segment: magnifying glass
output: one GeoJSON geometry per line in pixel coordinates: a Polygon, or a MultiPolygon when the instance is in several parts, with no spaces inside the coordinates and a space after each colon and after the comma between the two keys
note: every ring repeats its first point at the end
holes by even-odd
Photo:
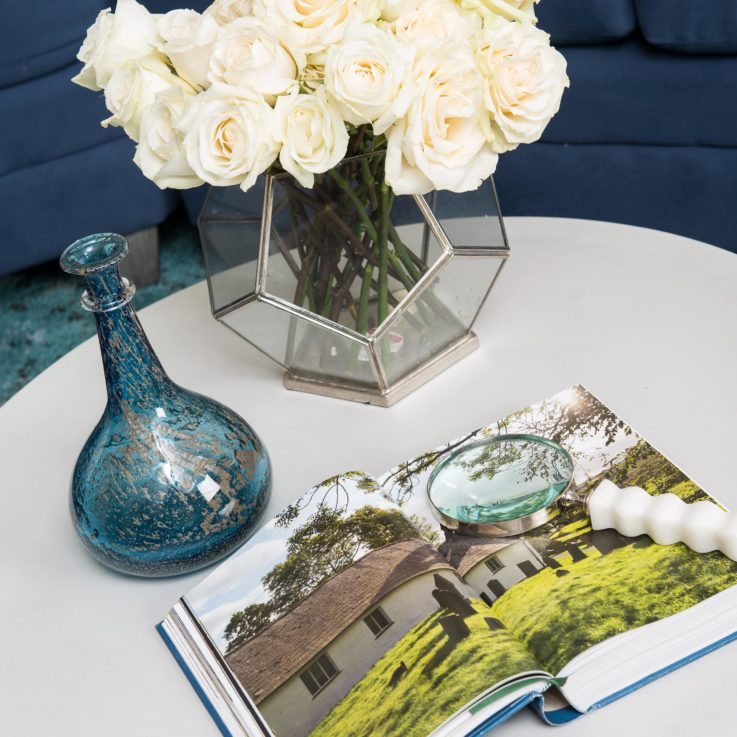
{"type": "Polygon", "coordinates": [[[737,560],[737,514],[727,512],[712,502],[704,501],[688,504],[670,492],[653,497],[640,487],[620,488],[610,480],[603,480],[585,498],[575,490],[574,477],[575,464],[569,453],[561,446],[543,437],[533,435],[510,434],[494,436],[465,445],[442,458],[431,474],[427,488],[429,500],[438,519],[447,528],[461,534],[485,537],[503,537],[522,534],[551,520],[558,514],[562,503],[581,505],[590,517],[593,530],[613,528],[623,535],[632,537],[647,534],[657,543],[664,545],[683,542],[698,553],[719,550],[733,560],[737,560]]]}

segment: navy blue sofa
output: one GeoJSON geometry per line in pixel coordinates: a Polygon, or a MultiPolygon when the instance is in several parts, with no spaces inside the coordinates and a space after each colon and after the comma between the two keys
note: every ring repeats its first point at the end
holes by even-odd
{"type": "MultiPolygon", "coordinates": [[[[106,115],[102,93],[95,94],[69,82],[81,66],[75,57],[87,30],[101,9],[115,4],[113,0],[4,0],[0,21],[0,275],[57,257],[65,246],[77,238],[93,232],[110,231],[128,233],[160,223],[181,202],[177,192],[163,192],[145,178],[132,161],[134,146],[120,128],[103,129],[99,123],[106,115]]],[[[209,3],[204,0],[142,0],[152,12],[163,12],[187,4],[204,9],[209,3]]]]}
{"type": "Polygon", "coordinates": [[[542,0],[536,8],[540,23],[567,58],[571,87],[564,95],[561,110],[548,127],[541,142],[501,156],[496,178],[503,214],[556,216],[599,219],[650,227],[691,237],[737,252],[737,0],[542,0]]]}
{"type": "MultiPolygon", "coordinates": [[[[571,87],[541,142],[502,156],[496,178],[503,211],[507,215],[546,215],[601,219],[652,227],[697,238],[737,252],[737,0],[543,0],[538,6],[539,21],[568,58],[571,87]]],[[[102,129],[98,123],[106,115],[102,98],[69,82],[77,70],[76,51],[99,10],[109,4],[104,0],[5,0],[0,22],[3,41],[0,52],[0,274],[57,257],[68,242],[91,232],[109,230],[127,233],[159,223],[180,203],[180,192],[163,192],[145,179],[132,162],[133,146],[120,129],[102,129]]],[[[162,12],[184,4],[203,10],[207,0],[143,0],[153,12],[162,12]]],[[[194,214],[204,193],[196,189],[182,194],[194,214]]]]}

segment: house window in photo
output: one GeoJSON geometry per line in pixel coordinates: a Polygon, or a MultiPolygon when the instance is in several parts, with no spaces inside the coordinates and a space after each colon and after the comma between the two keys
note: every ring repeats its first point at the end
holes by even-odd
{"type": "Polygon", "coordinates": [[[504,586],[500,581],[492,579],[493,580],[488,581],[487,585],[492,594],[494,595],[495,599],[501,596],[506,590],[504,586]]]}
{"type": "Polygon", "coordinates": [[[499,560],[498,556],[494,555],[487,559],[485,563],[492,573],[496,573],[504,567],[500,560],[499,560]]]}
{"type": "Polygon", "coordinates": [[[325,688],[325,686],[337,676],[339,672],[336,666],[327,654],[321,654],[300,676],[302,681],[312,696],[314,697],[325,688]]]}
{"type": "Polygon", "coordinates": [[[522,573],[527,577],[529,577],[537,573],[538,569],[532,562],[528,561],[520,561],[517,565],[522,573]]]}
{"type": "Polygon", "coordinates": [[[377,607],[364,618],[364,621],[376,638],[382,633],[393,623],[391,621],[381,607],[377,607]]]}

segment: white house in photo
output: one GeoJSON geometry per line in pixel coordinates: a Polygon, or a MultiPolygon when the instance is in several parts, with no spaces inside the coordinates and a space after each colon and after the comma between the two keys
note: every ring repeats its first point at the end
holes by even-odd
{"type": "Polygon", "coordinates": [[[486,602],[490,604],[516,583],[535,574],[545,566],[538,553],[525,540],[506,541],[502,539],[493,540],[453,534],[441,544],[439,551],[452,567],[456,569],[464,581],[480,593],[486,602]]]}
{"type": "MultiPolygon", "coordinates": [[[[426,541],[414,539],[391,544],[370,552],[348,568],[328,579],[296,606],[226,657],[226,661],[278,737],[304,737],[326,716],[383,655],[416,625],[440,607],[432,593],[437,587],[435,576],[439,574],[454,586],[462,596],[478,598],[478,594],[462,583],[449,563],[426,541]]],[[[402,677],[402,663],[397,663],[396,678],[402,677]]],[[[386,686],[389,694],[392,685],[389,678],[386,686]]]]}

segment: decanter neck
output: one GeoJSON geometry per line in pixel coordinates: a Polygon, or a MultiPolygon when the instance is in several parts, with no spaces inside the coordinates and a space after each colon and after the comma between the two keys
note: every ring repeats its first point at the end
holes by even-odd
{"type": "Polygon", "coordinates": [[[95,312],[96,324],[106,382],[108,401],[112,404],[129,404],[137,407],[160,404],[162,395],[171,386],[171,382],[152,348],[135,312],[129,303],[111,310],[95,312]]]}
{"type": "Polygon", "coordinates": [[[79,240],[66,249],[61,258],[61,266],[67,272],[84,277],[86,288],[81,301],[84,308],[94,313],[107,386],[108,397],[110,404],[129,403],[138,407],[158,403],[163,393],[173,386],[156,356],[130,303],[136,288],[120,275],[118,263],[127,253],[128,247],[122,236],[107,233],[94,235],[79,240]]]}
{"type": "Polygon", "coordinates": [[[135,292],[135,286],[121,276],[117,262],[95,271],[84,274],[86,290],[83,294],[81,300],[82,306],[86,309],[97,314],[110,312],[121,308],[130,302],[135,292]]]}

